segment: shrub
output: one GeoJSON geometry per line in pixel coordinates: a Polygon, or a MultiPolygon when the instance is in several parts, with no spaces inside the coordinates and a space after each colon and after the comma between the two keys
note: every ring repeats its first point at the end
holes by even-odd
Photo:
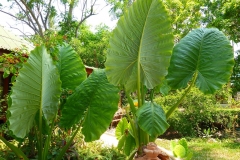
{"type": "MultiPolygon", "coordinates": [[[[235,126],[239,126],[240,122],[238,118],[240,115],[240,108],[226,108],[220,107],[218,100],[215,96],[211,95],[205,95],[195,88],[194,87],[191,91],[179,106],[178,110],[176,110],[172,116],[168,120],[168,124],[169,122],[171,128],[169,128],[179,132],[183,136],[189,136],[191,137],[202,136],[206,133],[203,132],[209,130],[209,133],[213,134],[218,131],[229,130],[233,131],[235,126]]],[[[171,92],[168,96],[162,97],[163,96],[158,96],[155,98],[156,102],[162,106],[166,110],[173,105],[179,99],[181,94],[182,94],[183,90],[182,91],[176,90],[178,91],[171,92]]],[[[217,92],[218,96],[222,92],[217,92]]]]}
{"type": "Polygon", "coordinates": [[[220,127],[224,128],[226,130],[234,131],[235,127],[239,127],[240,123],[240,118],[239,120],[240,114],[240,108],[217,108],[212,114],[214,122],[222,125],[220,127]]]}

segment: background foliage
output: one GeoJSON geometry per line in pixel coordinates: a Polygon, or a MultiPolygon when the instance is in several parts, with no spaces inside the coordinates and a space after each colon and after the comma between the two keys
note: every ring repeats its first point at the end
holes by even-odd
{"type": "MultiPolygon", "coordinates": [[[[182,136],[196,137],[205,135],[204,130],[210,129],[212,134],[220,131],[226,130],[230,131],[234,131],[234,127],[238,126],[239,122],[238,118],[240,109],[236,108],[230,109],[221,107],[220,102],[216,97],[216,95],[205,95],[195,88],[194,87],[180,105],[179,107],[168,120],[168,122],[170,125],[170,130],[174,131],[178,131],[182,136]]],[[[180,97],[185,90],[177,90],[172,92],[167,96],[157,96],[155,99],[156,102],[162,106],[163,106],[165,111],[173,105],[180,97]]],[[[223,90],[218,91],[218,95],[225,95],[225,88],[221,89],[223,90]]]]}

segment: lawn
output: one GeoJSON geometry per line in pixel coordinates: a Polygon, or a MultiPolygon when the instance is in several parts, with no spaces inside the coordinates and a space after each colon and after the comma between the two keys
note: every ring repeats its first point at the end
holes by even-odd
{"type": "MultiPolygon", "coordinates": [[[[198,138],[196,139],[188,139],[188,142],[189,150],[193,152],[193,160],[235,160],[240,159],[240,142],[237,142],[236,139],[227,139],[223,140],[215,139],[204,139],[198,138]]],[[[160,139],[156,141],[158,145],[163,147],[167,149],[170,149],[170,141],[168,140],[164,140],[160,139]]]]}

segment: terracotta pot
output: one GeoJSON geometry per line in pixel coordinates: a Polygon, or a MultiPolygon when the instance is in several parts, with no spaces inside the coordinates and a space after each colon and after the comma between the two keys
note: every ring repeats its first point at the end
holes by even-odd
{"type": "Polygon", "coordinates": [[[146,155],[144,155],[141,157],[135,158],[135,160],[171,160],[170,156],[167,154],[156,145],[155,143],[151,142],[150,142],[143,150],[145,154],[146,155]]]}

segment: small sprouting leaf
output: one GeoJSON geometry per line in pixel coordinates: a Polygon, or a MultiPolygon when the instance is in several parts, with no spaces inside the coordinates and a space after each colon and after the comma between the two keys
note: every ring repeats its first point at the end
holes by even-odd
{"type": "Polygon", "coordinates": [[[175,146],[173,151],[175,155],[179,158],[182,158],[186,156],[186,151],[184,147],[181,145],[179,144],[175,146]]]}
{"type": "Polygon", "coordinates": [[[126,118],[125,117],[121,119],[117,126],[115,131],[115,135],[118,140],[124,135],[125,135],[125,132],[128,127],[128,123],[126,118]]]}
{"type": "Polygon", "coordinates": [[[118,150],[122,150],[122,148],[123,148],[126,141],[126,135],[121,136],[118,140],[120,141],[118,141],[118,145],[117,146],[118,150]]]}
{"type": "Polygon", "coordinates": [[[133,150],[134,150],[136,145],[135,140],[129,133],[126,138],[124,149],[124,152],[128,157],[133,150]]]}

